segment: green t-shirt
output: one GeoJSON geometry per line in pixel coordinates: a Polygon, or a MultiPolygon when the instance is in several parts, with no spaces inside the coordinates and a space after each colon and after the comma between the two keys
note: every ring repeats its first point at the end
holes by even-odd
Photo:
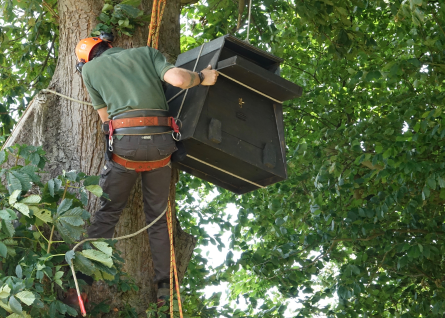
{"type": "Polygon", "coordinates": [[[155,109],[168,110],[168,107],[161,82],[166,72],[174,66],[167,62],[164,56],[158,51],[148,46],[130,49],[114,48],[109,49],[83,66],[82,73],[83,80],[90,95],[95,110],[107,107],[108,116],[112,117],[126,111],[136,109],[155,109]]]}

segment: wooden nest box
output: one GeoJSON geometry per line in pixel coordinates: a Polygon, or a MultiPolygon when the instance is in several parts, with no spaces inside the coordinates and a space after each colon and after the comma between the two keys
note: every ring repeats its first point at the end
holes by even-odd
{"type": "Polygon", "coordinates": [[[193,175],[239,194],[245,193],[287,179],[285,154],[286,150],[283,125],[282,102],[302,95],[302,88],[284,79],[279,76],[279,65],[283,60],[274,56],[230,35],[226,35],[182,54],[177,59],[176,66],[190,70],[200,71],[210,65],[220,73],[215,86],[196,86],[178,95],[180,89],[172,86],[168,87],[166,94],[168,101],[176,95],[169,103],[171,115],[179,118],[182,122],[181,135],[187,150],[187,158],[179,164],[179,168],[193,175]]]}

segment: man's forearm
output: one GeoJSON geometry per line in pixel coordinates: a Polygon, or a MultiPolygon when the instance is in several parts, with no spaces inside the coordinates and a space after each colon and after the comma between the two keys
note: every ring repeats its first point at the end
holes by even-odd
{"type": "Polygon", "coordinates": [[[200,82],[198,74],[195,72],[180,68],[173,68],[166,72],[164,76],[164,80],[171,85],[185,89],[193,87],[199,85],[200,82]]]}
{"type": "Polygon", "coordinates": [[[180,88],[186,89],[190,88],[194,86],[199,85],[200,82],[198,74],[195,72],[190,71],[186,70],[185,70],[190,78],[188,85],[184,87],[182,87],[180,88]]]}

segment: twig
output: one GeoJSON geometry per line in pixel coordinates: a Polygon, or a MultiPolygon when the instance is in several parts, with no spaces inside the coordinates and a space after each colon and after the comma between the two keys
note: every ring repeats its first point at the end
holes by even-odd
{"type": "Polygon", "coordinates": [[[50,48],[46,57],[42,65],[41,69],[39,73],[31,82],[30,88],[34,87],[37,83],[32,84],[34,81],[38,79],[43,72],[43,71],[46,66],[49,59],[51,53],[53,49],[57,35],[58,34],[54,34],[53,40],[52,40],[50,48]]]}
{"type": "Polygon", "coordinates": [[[54,11],[50,5],[43,0],[42,1],[42,6],[44,6],[56,19],[59,24],[59,19],[60,19],[56,12],[54,11]]]}

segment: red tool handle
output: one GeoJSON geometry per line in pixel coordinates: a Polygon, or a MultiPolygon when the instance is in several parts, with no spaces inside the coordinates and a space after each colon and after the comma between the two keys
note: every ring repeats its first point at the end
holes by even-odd
{"type": "Polygon", "coordinates": [[[85,317],[86,317],[86,311],[85,309],[83,300],[81,296],[79,294],[78,297],[79,305],[80,307],[82,316],[85,317]]]}

